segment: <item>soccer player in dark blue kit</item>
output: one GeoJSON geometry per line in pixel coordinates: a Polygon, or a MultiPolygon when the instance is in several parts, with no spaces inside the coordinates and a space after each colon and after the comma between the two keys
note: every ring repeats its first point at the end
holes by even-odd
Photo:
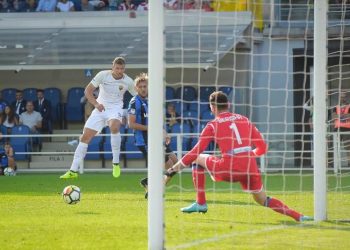
{"type": "MultiPolygon", "coordinates": [[[[146,160],[147,165],[147,141],[148,119],[148,75],[145,73],[141,73],[134,81],[136,92],[137,90],[137,95],[133,97],[130,101],[128,111],[128,122],[129,128],[134,129],[135,144],[143,154],[146,160]]],[[[172,151],[169,146],[170,138],[164,132],[165,136],[165,150],[166,154],[165,163],[165,169],[172,167],[177,161],[177,157],[172,151]]],[[[140,183],[146,189],[145,198],[149,197],[148,196],[148,178],[143,178],[140,183]]]]}

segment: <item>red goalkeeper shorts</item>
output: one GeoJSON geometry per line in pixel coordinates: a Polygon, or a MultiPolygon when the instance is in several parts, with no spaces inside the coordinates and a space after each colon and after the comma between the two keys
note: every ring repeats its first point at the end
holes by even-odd
{"type": "Polygon", "coordinates": [[[211,155],[207,157],[206,162],[206,167],[212,177],[215,181],[238,182],[240,183],[243,190],[248,192],[255,193],[262,191],[263,185],[261,175],[254,157],[250,157],[248,153],[243,153],[233,157],[225,157],[221,158],[211,155]]]}

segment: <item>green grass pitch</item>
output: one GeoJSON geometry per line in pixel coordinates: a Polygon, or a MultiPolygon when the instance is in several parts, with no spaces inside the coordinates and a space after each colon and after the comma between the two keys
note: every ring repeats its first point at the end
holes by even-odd
{"type": "MultiPolygon", "coordinates": [[[[147,202],[143,196],[143,190],[139,185],[139,180],[145,175],[124,173],[120,178],[115,179],[109,174],[85,174],[73,181],[65,181],[58,179],[59,174],[23,174],[13,177],[0,176],[0,249],[147,249],[147,202]],[[64,203],[60,194],[65,186],[72,184],[81,187],[82,199],[78,205],[68,205],[64,203]]],[[[249,194],[243,193],[238,184],[214,183],[207,177],[207,196],[209,209],[207,214],[182,214],[179,209],[193,202],[195,198],[190,174],[183,174],[174,178],[166,190],[165,199],[165,249],[321,249],[350,249],[350,174],[328,177],[328,220],[320,223],[311,222],[300,224],[267,208],[256,205],[249,194]]],[[[308,215],[313,215],[312,175],[285,174],[264,175],[264,184],[269,194],[282,200],[291,207],[308,215]]]]}

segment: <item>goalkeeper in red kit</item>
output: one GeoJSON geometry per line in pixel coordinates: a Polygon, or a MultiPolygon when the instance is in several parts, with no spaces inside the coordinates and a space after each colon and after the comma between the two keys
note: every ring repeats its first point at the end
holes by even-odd
{"type": "Polygon", "coordinates": [[[255,158],[267,153],[267,146],[261,134],[254,125],[245,117],[239,114],[232,113],[228,111],[229,105],[227,96],[223,92],[219,91],[211,94],[209,98],[210,108],[216,119],[209,122],[203,130],[201,134],[198,142],[193,149],[189,152],[177,163],[171,168],[167,170],[165,182],[167,183],[173,175],[192,163],[195,163],[192,170],[193,182],[197,193],[196,202],[187,207],[181,209],[182,212],[187,213],[198,212],[205,213],[209,209],[206,203],[205,188],[205,170],[207,170],[214,181],[238,182],[242,185],[243,190],[252,194],[255,201],[259,204],[270,208],[277,212],[291,217],[297,221],[307,221],[313,219],[287,207],[282,201],[275,198],[267,196],[264,190],[261,176],[255,158]],[[213,140],[217,144],[221,152],[221,157],[202,153],[213,140]]]}

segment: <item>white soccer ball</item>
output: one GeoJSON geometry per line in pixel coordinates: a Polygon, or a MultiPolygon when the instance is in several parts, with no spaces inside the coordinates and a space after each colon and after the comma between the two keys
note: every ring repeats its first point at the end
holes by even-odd
{"type": "Polygon", "coordinates": [[[71,205],[79,202],[81,197],[81,193],[80,188],[74,185],[70,185],[66,187],[65,187],[62,194],[63,198],[63,199],[66,203],[71,205]]]}
{"type": "Polygon", "coordinates": [[[14,170],[12,168],[8,167],[4,169],[4,175],[7,176],[15,176],[16,174],[14,170]]]}

